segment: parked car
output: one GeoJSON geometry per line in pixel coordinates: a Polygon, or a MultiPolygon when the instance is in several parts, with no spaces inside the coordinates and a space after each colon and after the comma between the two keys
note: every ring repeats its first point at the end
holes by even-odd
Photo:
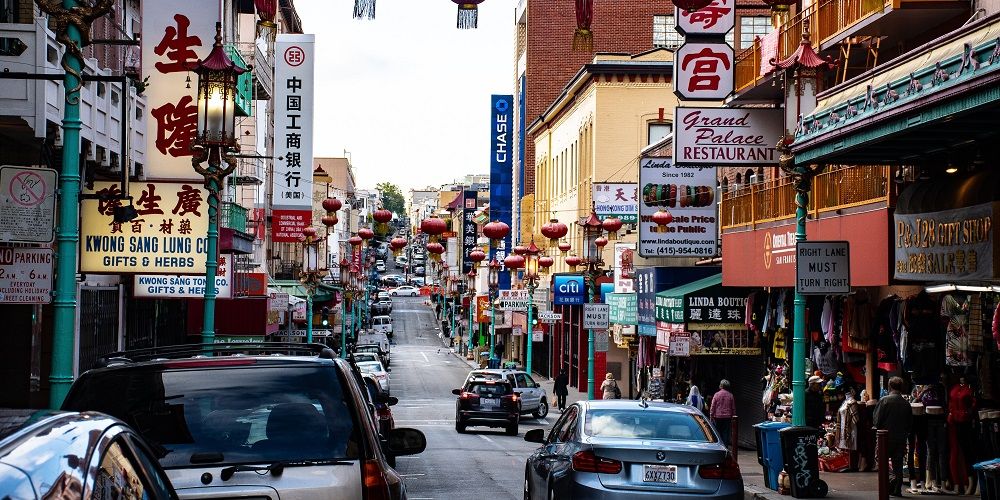
{"type": "Polygon", "coordinates": [[[384,333],[391,339],[393,335],[393,324],[391,316],[385,315],[381,315],[379,316],[373,316],[371,322],[371,329],[376,332],[384,333]]]}
{"type": "Polygon", "coordinates": [[[370,374],[378,381],[383,391],[390,393],[389,369],[385,368],[379,360],[374,359],[366,361],[356,361],[355,364],[360,372],[363,374],[370,374]]]}
{"type": "Polygon", "coordinates": [[[453,394],[457,395],[455,422],[457,432],[464,433],[469,426],[504,427],[507,435],[517,436],[520,414],[520,401],[511,384],[505,380],[499,379],[473,379],[465,382],[463,388],[452,390],[453,394]]]}
{"type": "Polygon", "coordinates": [[[379,291],[378,293],[377,291],[376,299],[380,301],[384,300],[389,301],[391,300],[390,292],[386,291],[379,291]]]}
{"type": "MultiPolygon", "coordinates": [[[[338,359],[332,350],[318,346],[259,343],[172,346],[116,353],[105,359],[104,367],[88,370],[73,383],[63,409],[100,411],[118,417],[137,430],[148,440],[181,498],[203,498],[213,496],[274,498],[288,496],[304,499],[406,498],[403,480],[389,465],[368,406],[362,377],[346,360],[338,359]],[[204,357],[205,350],[212,350],[213,357],[204,357]]],[[[396,456],[421,452],[427,443],[420,430],[397,428],[390,433],[385,450],[396,456]]]]}
{"type": "Polygon", "coordinates": [[[102,500],[106,498],[139,499],[176,499],[177,495],[163,469],[156,460],[153,448],[131,428],[114,418],[95,412],[82,413],[24,409],[0,409],[0,494],[6,499],[102,500]]]}
{"type": "Polygon", "coordinates": [[[377,344],[380,348],[382,352],[389,353],[390,351],[390,341],[387,335],[382,332],[376,332],[368,330],[369,331],[362,331],[358,337],[356,343],[357,347],[366,344],[377,344]]]}
{"type": "Polygon", "coordinates": [[[378,272],[386,272],[387,270],[385,263],[381,261],[377,261],[375,264],[375,270],[378,272]]]}
{"type": "Polygon", "coordinates": [[[422,277],[411,277],[409,281],[409,284],[413,286],[418,287],[423,286],[425,283],[425,278],[421,276],[422,277]]]}
{"type": "Polygon", "coordinates": [[[399,286],[404,283],[402,278],[390,277],[383,277],[380,281],[383,286],[391,287],[395,287],[399,286]]]}
{"type": "Polygon", "coordinates": [[[382,302],[374,302],[371,307],[371,314],[380,316],[385,315],[390,315],[392,310],[391,302],[389,304],[382,302]]]}
{"type": "Polygon", "coordinates": [[[404,285],[389,290],[390,296],[406,296],[415,297],[419,295],[419,289],[413,286],[404,285]]]}
{"type": "Polygon", "coordinates": [[[524,499],[579,498],[687,498],[742,499],[744,494],[739,466],[702,413],[693,407],[669,403],[653,403],[628,400],[598,400],[576,402],[564,412],[546,436],[545,429],[531,429],[523,439],[542,444],[525,462],[524,499]]]}
{"type": "Polygon", "coordinates": [[[370,362],[380,362],[381,364],[381,359],[377,353],[369,352],[359,352],[355,351],[353,355],[353,361],[356,365],[357,363],[370,362]]]}
{"type": "Polygon", "coordinates": [[[425,266],[423,265],[416,265],[412,268],[411,272],[418,275],[422,275],[425,274],[425,266]]]}
{"type": "MultiPolygon", "coordinates": [[[[392,406],[398,403],[398,399],[391,396],[382,390],[376,378],[369,374],[362,375],[369,400],[372,416],[378,427],[379,436],[383,449],[387,449],[388,443],[388,437],[394,427],[394,420],[391,409],[392,406]]],[[[390,466],[396,467],[395,457],[388,453],[386,459],[390,466]]]]}
{"type": "Polygon", "coordinates": [[[520,397],[523,414],[531,413],[536,418],[544,418],[548,413],[549,407],[545,389],[539,384],[525,371],[505,369],[481,369],[470,371],[467,377],[467,381],[474,378],[505,379],[513,385],[515,391],[520,397]]]}
{"type": "Polygon", "coordinates": [[[388,350],[384,350],[380,344],[376,343],[369,343],[367,344],[357,344],[354,349],[355,355],[363,353],[375,354],[383,364],[383,365],[388,367],[390,363],[390,353],[388,350]]]}
{"type": "Polygon", "coordinates": [[[397,267],[400,267],[405,266],[409,264],[409,260],[405,255],[401,255],[397,257],[395,257],[394,262],[397,267]]]}

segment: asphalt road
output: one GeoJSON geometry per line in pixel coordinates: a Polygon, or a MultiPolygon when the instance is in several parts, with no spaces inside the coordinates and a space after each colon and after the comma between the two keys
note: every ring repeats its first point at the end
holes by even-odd
{"type": "Polygon", "coordinates": [[[397,458],[397,471],[405,477],[409,499],[468,499],[472,497],[488,496],[492,500],[522,498],[524,461],[537,445],[522,440],[526,430],[543,427],[548,429],[559,414],[550,414],[544,421],[523,416],[517,437],[503,435],[503,429],[473,427],[465,434],[456,433],[454,422],[455,397],[450,390],[460,387],[470,369],[468,365],[442,346],[435,324],[433,310],[425,304],[426,298],[397,298],[393,302],[394,335],[396,344],[392,348],[391,394],[399,399],[399,404],[393,407],[396,426],[418,428],[427,436],[427,450],[419,455],[397,458]]]}

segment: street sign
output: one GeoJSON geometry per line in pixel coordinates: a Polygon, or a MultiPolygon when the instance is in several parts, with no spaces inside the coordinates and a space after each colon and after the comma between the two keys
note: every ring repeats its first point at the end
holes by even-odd
{"type": "Polygon", "coordinates": [[[673,336],[671,339],[668,352],[669,356],[680,357],[686,357],[690,356],[690,336],[673,336]]]}
{"type": "Polygon", "coordinates": [[[562,313],[560,313],[549,311],[543,311],[539,313],[539,320],[544,323],[556,323],[562,320],[562,313]]]}
{"type": "Polygon", "coordinates": [[[845,241],[805,241],[796,243],[796,292],[805,295],[842,295],[850,292],[850,260],[849,243],[845,241]]]}
{"type": "Polygon", "coordinates": [[[594,339],[594,352],[607,352],[609,349],[609,334],[606,332],[595,332],[594,339]]]}
{"type": "Polygon", "coordinates": [[[526,311],[529,303],[529,295],[527,290],[500,290],[499,293],[500,310],[509,311],[526,311]]]}
{"type": "Polygon", "coordinates": [[[53,267],[54,259],[52,249],[20,248],[0,248],[0,304],[47,304],[51,302],[53,267]]]}
{"type": "Polygon", "coordinates": [[[54,240],[55,205],[57,176],[56,170],[49,169],[3,166],[0,170],[0,211],[3,215],[0,219],[0,242],[11,243],[49,243],[54,240]]]}
{"type": "Polygon", "coordinates": [[[584,305],[583,329],[590,329],[607,330],[610,325],[610,306],[606,304],[595,304],[589,303],[584,305]]]}
{"type": "Polygon", "coordinates": [[[532,342],[543,342],[544,338],[544,336],[543,332],[537,331],[533,331],[532,334],[532,342]]]}

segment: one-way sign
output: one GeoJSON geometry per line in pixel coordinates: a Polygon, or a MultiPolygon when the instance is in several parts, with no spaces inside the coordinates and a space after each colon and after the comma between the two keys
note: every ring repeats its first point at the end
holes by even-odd
{"type": "Polygon", "coordinates": [[[605,330],[609,328],[610,324],[610,306],[607,304],[600,304],[588,303],[584,305],[583,329],[601,329],[605,330]]]}

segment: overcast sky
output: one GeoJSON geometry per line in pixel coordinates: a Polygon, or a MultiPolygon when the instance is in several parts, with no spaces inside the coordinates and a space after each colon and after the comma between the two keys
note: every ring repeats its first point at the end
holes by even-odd
{"type": "Polygon", "coordinates": [[[395,182],[403,191],[448,182],[470,173],[489,173],[489,96],[493,93],[513,93],[514,0],[488,0],[479,5],[479,21],[477,30],[456,30],[457,5],[450,0],[377,0],[375,20],[359,20],[352,18],[353,0],[296,0],[295,5],[302,20],[304,32],[317,35],[316,100],[314,151],[317,157],[342,156],[346,149],[351,155],[359,187],[370,188],[383,181],[395,182]]]}

